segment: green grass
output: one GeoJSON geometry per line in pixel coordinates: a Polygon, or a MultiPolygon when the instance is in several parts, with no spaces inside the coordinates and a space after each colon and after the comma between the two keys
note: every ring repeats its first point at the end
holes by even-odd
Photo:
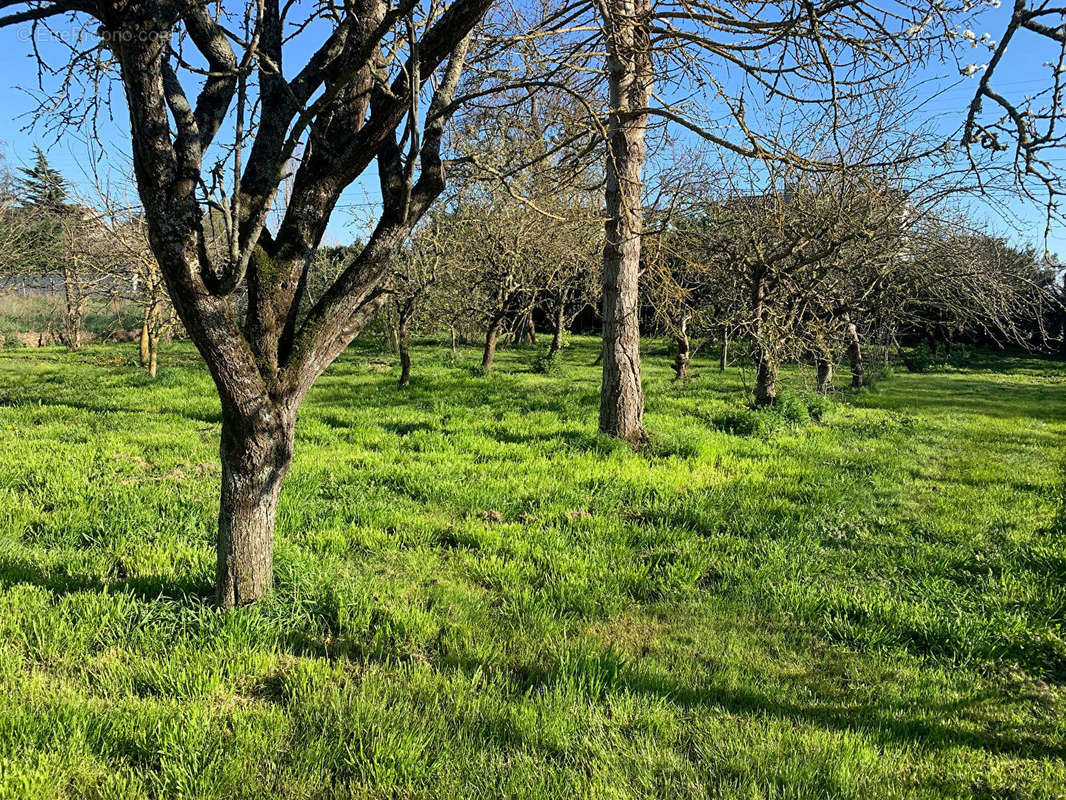
{"type": "MultiPolygon", "coordinates": [[[[700,364],[687,384],[671,383],[668,356],[655,342],[646,351],[649,445],[638,452],[596,434],[596,342],[576,338],[547,375],[533,372],[537,350],[501,351],[496,374],[478,376],[474,350],[416,347],[412,386],[395,387],[396,359],[364,345],[351,349],[314,388],[298,423],[296,458],[279,505],[275,593],[257,606],[224,613],[211,607],[219,407],[208,376],[187,345],[165,349],[156,383],[133,368],[133,347],[0,351],[0,798],[664,797],[1029,798],[1066,793],[1066,516],[1062,515],[1066,366],[1046,360],[984,357],[974,368],[897,377],[844,399],[818,425],[778,425],[749,437],[725,432],[715,420],[735,417],[744,401],[740,376],[700,364]]],[[[799,389],[810,377],[793,370],[788,379],[799,389]]]]}

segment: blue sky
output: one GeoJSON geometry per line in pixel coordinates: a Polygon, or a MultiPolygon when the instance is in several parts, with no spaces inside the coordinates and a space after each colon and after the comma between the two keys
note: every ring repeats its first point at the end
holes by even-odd
{"type": "MultiPolygon", "coordinates": [[[[37,105],[37,71],[26,26],[0,30],[0,100],[7,111],[0,119],[0,141],[10,166],[22,166],[32,159],[33,145],[40,144],[53,164],[75,184],[86,184],[93,158],[87,145],[87,135],[69,128],[58,141],[41,126],[31,126],[30,114],[37,105]]],[[[997,71],[996,86],[1007,95],[1016,97],[1047,85],[1049,71],[1041,64],[1054,58],[1054,49],[1030,34],[1015,40],[1009,55],[997,71]]],[[[363,230],[359,215],[376,197],[376,174],[372,166],[361,182],[348,190],[325,235],[327,244],[348,242],[363,230]]],[[[943,64],[930,72],[943,92],[925,106],[929,114],[941,115],[946,126],[955,124],[977,81],[960,78],[955,64],[943,64]]],[[[1007,215],[992,207],[975,208],[973,213],[985,217],[994,227],[1007,234],[1020,223],[1023,233],[1015,238],[1043,247],[1044,212],[1037,205],[1014,201],[1009,204],[1007,215]]],[[[127,121],[124,100],[116,86],[113,119],[99,118],[99,130],[107,146],[106,160],[114,176],[124,171],[128,162],[127,121]]],[[[998,38],[1009,13],[1006,7],[984,12],[980,28],[974,28],[978,37],[987,31],[994,38],[998,38]]],[[[1066,229],[1056,224],[1047,243],[1050,250],[1066,255],[1066,229]]],[[[41,52],[61,63],[63,50],[59,44],[39,41],[41,52]]],[[[979,48],[972,50],[973,63],[988,61],[988,51],[979,48]]],[[[70,30],[70,25],[62,21],[56,25],[61,30],[70,30]]],[[[56,81],[46,81],[46,86],[54,86],[56,81]]]]}

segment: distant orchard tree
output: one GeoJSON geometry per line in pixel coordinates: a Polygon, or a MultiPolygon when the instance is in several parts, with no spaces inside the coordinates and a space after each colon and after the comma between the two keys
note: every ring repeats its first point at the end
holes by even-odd
{"type": "Polygon", "coordinates": [[[36,147],[33,166],[21,167],[17,187],[26,245],[22,250],[20,262],[13,267],[24,283],[42,283],[50,290],[58,282],[63,288],[63,308],[60,338],[70,349],[78,350],[83,342],[83,322],[90,303],[107,282],[105,264],[111,257],[108,248],[101,246],[106,224],[102,215],[71,200],[69,183],[48,161],[46,154],[36,147]]]}

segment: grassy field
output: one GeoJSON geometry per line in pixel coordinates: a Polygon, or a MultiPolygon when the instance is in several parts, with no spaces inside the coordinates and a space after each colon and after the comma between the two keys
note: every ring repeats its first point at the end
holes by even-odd
{"type": "Polygon", "coordinates": [[[168,348],[156,383],[132,367],[132,346],[0,351],[0,798],[679,797],[1021,798],[1066,796],[1066,518],[1063,514],[1066,365],[1033,359],[990,359],[936,374],[901,374],[841,400],[822,422],[749,437],[725,431],[745,399],[737,371],[721,376],[704,361],[687,385],[671,383],[668,357],[652,342],[646,355],[649,445],[638,452],[596,435],[596,342],[576,338],[550,375],[532,372],[536,351],[502,351],[496,375],[475,374],[476,352],[416,347],[413,385],[399,389],[394,356],[354,347],[317,384],[298,422],[296,459],[280,502],[275,593],[258,606],[221,614],[211,607],[219,409],[209,378],[188,346],[168,348]]]}

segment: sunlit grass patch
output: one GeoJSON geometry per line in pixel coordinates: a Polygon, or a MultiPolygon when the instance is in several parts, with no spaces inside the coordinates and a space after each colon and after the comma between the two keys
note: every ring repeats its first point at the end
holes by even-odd
{"type": "Polygon", "coordinates": [[[396,387],[396,358],[360,342],[323,376],[300,413],[295,462],[279,503],[275,592],[258,606],[220,614],[212,605],[219,407],[208,376],[186,344],[165,349],[155,383],[137,372],[131,347],[0,351],[0,798],[9,797],[882,797],[1056,797],[1065,785],[1066,533],[1062,514],[1066,368],[1046,360],[980,356],[972,367],[918,375],[901,372],[857,393],[838,392],[824,407],[809,394],[809,376],[792,367],[786,389],[807,414],[751,411],[740,372],[694,362],[692,380],[678,385],[657,342],[645,354],[648,443],[635,449],[596,432],[597,342],[575,336],[547,371],[537,367],[537,348],[502,349],[493,375],[479,375],[476,350],[426,342],[415,348],[412,386],[396,387]],[[781,421],[769,435],[732,429],[717,420],[769,412],[781,421]]]}

